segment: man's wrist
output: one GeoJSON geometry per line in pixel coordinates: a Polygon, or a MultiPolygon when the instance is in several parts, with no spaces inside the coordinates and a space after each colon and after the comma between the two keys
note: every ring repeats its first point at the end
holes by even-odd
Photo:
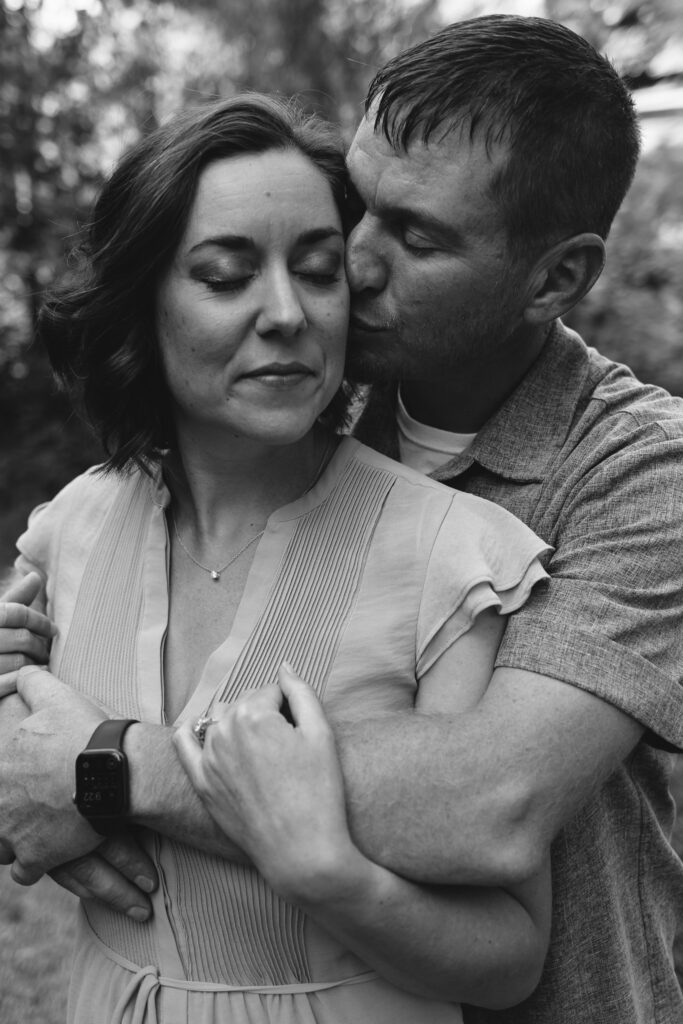
{"type": "Polygon", "coordinates": [[[174,727],[147,723],[138,723],[127,729],[123,747],[129,761],[129,820],[131,825],[147,828],[184,843],[238,863],[249,863],[244,853],[228,840],[213,821],[195,792],[178,758],[173,743],[174,727]]]}
{"type": "Polygon", "coordinates": [[[126,731],[136,722],[130,719],[106,719],[97,726],[85,747],[76,757],[74,801],[79,812],[96,832],[103,836],[115,835],[127,828],[129,805],[129,777],[128,760],[123,748],[123,742],[126,731]]]}
{"type": "Polygon", "coordinates": [[[177,806],[168,806],[163,780],[175,778],[174,768],[177,759],[172,744],[173,727],[137,722],[126,730],[123,747],[128,760],[129,772],[129,818],[132,824],[154,828],[160,822],[177,810],[177,806]]]}

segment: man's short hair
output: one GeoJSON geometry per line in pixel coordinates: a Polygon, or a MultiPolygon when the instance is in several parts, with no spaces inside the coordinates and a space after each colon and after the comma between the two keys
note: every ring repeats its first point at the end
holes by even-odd
{"type": "Polygon", "coordinates": [[[611,63],[583,38],[561,24],[540,18],[494,15],[454,23],[431,38],[401,53],[377,73],[369,88],[365,109],[395,149],[406,149],[414,139],[427,144],[455,131],[465,131],[471,140],[482,139],[489,151],[499,143],[509,153],[492,180],[492,192],[503,213],[510,242],[516,249],[535,248],[586,231],[605,237],[632,180],[640,150],[640,135],[631,94],[611,63]]]}

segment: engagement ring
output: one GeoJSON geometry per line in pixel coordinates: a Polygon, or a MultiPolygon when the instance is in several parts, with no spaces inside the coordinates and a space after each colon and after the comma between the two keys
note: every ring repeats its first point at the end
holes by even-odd
{"type": "Polygon", "coordinates": [[[193,727],[193,733],[199,745],[202,747],[204,746],[206,731],[210,724],[214,724],[217,720],[213,718],[202,715],[196,721],[193,727]]]}

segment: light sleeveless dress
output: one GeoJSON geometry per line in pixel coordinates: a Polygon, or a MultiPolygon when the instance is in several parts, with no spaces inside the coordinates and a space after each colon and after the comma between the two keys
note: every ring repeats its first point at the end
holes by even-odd
{"type": "MultiPolygon", "coordinates": [[[[273,681],[284,658],[314,687],[332,721],[410,709],[422,675],[487,606],[508,614],[524,603],[533,585],[546,576],[538,557],[549,549],[530,530],[498,506],[449,489],[366,448],[353,439],[344,439],[314,489],[272,515],[255,554],[241,603],[228,638],[209,658],[195,692],[177,721],[194,720],[213,700],[232,701],[248,690],[273,681]]],[[[142,834],[161,879],[151,921],[139,924],[92,901],[82,902],[69,1005],[69,1024],[384,1024],[458,1024],[462,1018],[458,1006],[418,998],[384,981],[297,908],[280,899],[252,868],[229,863],[151,832],[142,834]]],[[[169,543],[165,510],[170,497],[160,475],[103,476],[92,471],[74,480],[51,502],[35,511],[19,544],[19,569],[36,569],[45,577],[49,612],[59,628],[49,667],[56,675],[124,716],[164,724],[162,663],[168,611],[167,571],[169,543]]]]}

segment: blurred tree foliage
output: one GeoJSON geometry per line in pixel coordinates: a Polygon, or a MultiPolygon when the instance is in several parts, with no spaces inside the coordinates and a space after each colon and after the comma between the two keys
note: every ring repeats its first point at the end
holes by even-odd
{"type": "Polygon", "coordinates": [[[608,53],[632,88],[645,87],[667,78],[679,76],[683,70],[681,52],[683,45],[683,7],[679,0],[583,0],[545,0],[547,16],[566,25],[579,33],[601,51],[608,53]]]}
{"type": "MultiPolygon", "coordinates": [[[[437,0],[257,0],[0,0],[0,566],[10,560],[28,508],[54,493],[71,476],[100,457],[97,447],[52,384],[45,356],[31,343],[33,322],[42,290],[59,274],[84,222],[100,181],[126,146],[176,108],[251,88],[299,95],[306,105],[339,122],[348,136],[358,118],[365,89],[375,69],[393,54],[437,29],[444,18],[437,0]]],[[[615,225],[607,271],[595,292],[571,316],[590,342],[633,365],[641,375],[683,394],[681,347],[683,152],[670,149],[644,161],[630,198],[615,225]]],[[[617,59],[636,87],[657,79],[657,60],[683,32],[683,13],[679,0],[546,0],[547,15],[571,25],[617,59]]],[[[492,7],[481,0],[463,0],[451,17],[466,17],[492,7]]]]}
{"type": "Polygon", "coordinates": [[[427,36],[438,27],[437,0],[418,0],[408,8],[398,0],[268,0],[133,0],[0,0],[0,509],[0,568],[14,557],[14,540],[23,527],[27,510],[53,493],[70,477],[101,458],[98,447],[53,385],[45,355],[32,344],[32,325],[43,289],[60,273],[87,215],[101,179],[129,143],[177,108],[250,88],[299,95],[304,103],[350,129],[358,117],[367,83],[376,68],[414,39],[427,36]]]}
{"type": "Polygon", "coordinates": [[[608,254],[605,270],[592,291],[564,320],[580,332],[588,342],[612,358],[628,364],[641,379],[665,387],[674,394],[683,396],[683,186],[683,148],[662,147],[642,157],[632,189],[615,221],[608,243],[608,254]]]}

